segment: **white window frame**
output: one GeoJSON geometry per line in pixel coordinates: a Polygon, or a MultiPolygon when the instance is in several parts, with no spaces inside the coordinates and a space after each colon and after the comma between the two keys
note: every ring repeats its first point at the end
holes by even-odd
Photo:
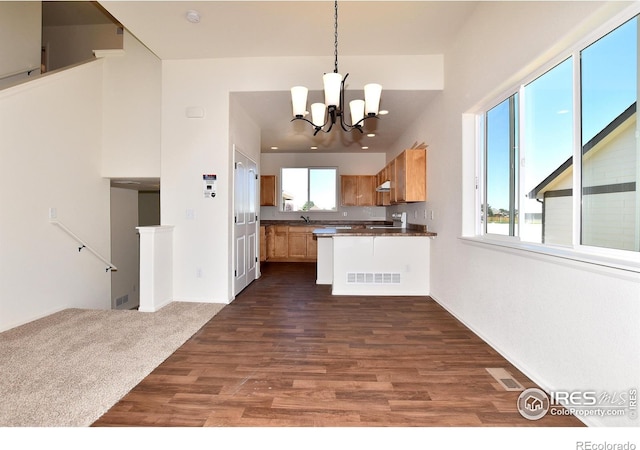
{"type": "MultiPolygon", "coordinates": [[[[521,220],[516,224],[518,231],[515,236],[485,234],[481,208],[485,198],[485,146],[484,124],[486,112],[512,95],[519,93],[519,117],[523,118],[523,110],[525,103],[524,87],[568,58],[572,57],[574,85],[573,105],[574,109],[573,152],[573,192],[581,193],[581,174],[582,160],[580,126],[581,117],[580,110],[580,52],[587,47],[640,13],[640,4],[634,4],[621,13],[604,23],[594,31],[511,87],[480,105],[477,109],[463,115],[463,151],[468,157],[473,151],[473,184],[468,179],[463,181],[463,198],[463,206],[471,206],[469,200],[474,199],[473,218],[470,213],[463,215],[463,226],[461,239],[470,243],[490,246],[507,251],[523,251],[543,257],[560,258],[568,262],[588,263],[605,270],[623,271],[635,280],[640,272],[640,252],[584,245],[580,243],[581,209],[581,195],[573,195],[572,246],[533,243],[524,241],[519,238],[521,220]]],[[[519,151],[519,191],[524,192],[524,178],[521,173],[527,150],[521,141],[519,151]]],[[[463,174],[472,171],[469,163],[463,162],[463,174]]],[[[519,121],[519,136],[523,136],[523,120],[519,121]]]]}
{"type": "MultiPolygon", "coordinates": [[[[307,200],[310,193],[310,175],[312,170],[325,169],[329,169],[334,170],[336,178],[335,183],[335,197],[334,201],[336,206],[336,210],[314,210],[310,212],[323,214],[326,213],[336,213],[339,208],[339,189],[338,191],[340,177],[339,168],[335,166],[288,166],[280,168],[280,179],[284,181],[283,172],[284,169],[306,169],[308,174],[307,187],[307,200]]],[[[279,208],[279,213],[290,214],[300,214],[307,213],[310,211],[304,211],[300,210],[296,211],[284,211],[284,201],[279,208]]],[[[283,185],[281,181],[278,194],[281,199],[282,197],[283,189],[283,185]]]]}

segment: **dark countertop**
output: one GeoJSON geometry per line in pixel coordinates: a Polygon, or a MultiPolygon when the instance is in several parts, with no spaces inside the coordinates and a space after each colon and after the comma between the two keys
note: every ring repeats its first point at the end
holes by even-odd
{"type": "Polygon", "coordinates": [[[426,226],[417,224],[407,224],[407,228],[403,229],[399,228],[367,228],[367,226],[385,226],[389,227],[393,226],[393,221],[350,221],[328,220],[312,220],[308,222],[299,219],[297,220],[261,220],[259,225],[264,226],[279,225],[294,226],[319,227],[313,232],[316,237],[351,236],[417,236],[436,237],[437,233],[427,231],[426,226]],[[354,227],[350,229],[336,228],[341,226],[350,227],[354,227]]]}
{"type": "MultiPolygon", "coordinates": [[[[397,228],[370,228],[348,229],[324,228],[320,228],[312,232],[318,237],[350,236],[354,237],[361,236],[379,236],[402,237],[410,236],[427,237],[433,237],[437,236],[437,233],[423,230],[425,229],[414,228],[409,225],[406,229],[397,228]]],[[[417,226],[422,228],[422,226],[417,226]]]]}
{"type": "Polygon", "coordinates": [[[260,225],[264,226],[275,225],[302,226],[329,226],[333,225],[338,226],[361,226],[365,227],[369,225],[392,225],[392,222],[380,221],[382,220],[374,221],[360,221],[328,220],[310,220],[308,223],[300,219],[293,220],[260,220],[260,225]]]}

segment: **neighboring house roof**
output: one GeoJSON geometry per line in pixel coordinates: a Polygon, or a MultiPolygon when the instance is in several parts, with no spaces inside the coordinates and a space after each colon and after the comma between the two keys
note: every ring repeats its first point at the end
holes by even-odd
{"type": "MultiPolygon", "coordinates": [[[[595,147],[609,135],[624,123],[636,113],[636,102],[635,102],[606,126],[582,147],[582,154],[584,155],[595,147]]],[[[573,157],[570,157],[532,190],[527,195],[528,198],[533,199],[551,183],[563,173],[573,166],[573,157]]]]}

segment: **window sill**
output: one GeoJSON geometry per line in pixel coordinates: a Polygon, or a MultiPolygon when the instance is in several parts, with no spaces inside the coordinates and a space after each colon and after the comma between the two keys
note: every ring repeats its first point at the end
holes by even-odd
{"type": "Polygon", "coordinates": [[[459,238],[466,243],[492,247],[516,253],[525,252],[531,255],[538,255],[544,258],[552,258],[558,261],[583,263],[608,271],[614,270],[620,275],[629,275],[632,279],[640,281],[640,253],[631,251],[629,256],[619,256],[617,251],[602,249],[590,249],[578,250],[568,247],[554,246],[523,242],[515,239],[494,238],[481,236],[463,236],[459,238]]]}

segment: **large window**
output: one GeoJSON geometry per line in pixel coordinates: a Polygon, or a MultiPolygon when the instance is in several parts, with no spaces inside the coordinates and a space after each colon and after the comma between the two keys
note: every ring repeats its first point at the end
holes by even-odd
{"type": "Polygon", "coordinates": [[[517,186],[515,181],[517,177],[517,116],[518,96],[515,94],[486,113],[486,129],[486,200],[483,208],[485,220],[486,233],[512,236],[516,236],[517,208],[517,186]]]}
{"type": "Polygon", "coordinates": [[[636,17],[588,47],[581,52],[581,92],[582,106],[581,117],[582,175],[581,179],[582,203],[581,226],[581,243],[585,245],[638,251],[640,227],[638,216],[640,212],[639,197],[637,193],[640,160],[637,142],[637,129],[636,110],[638,77],[637,72],[637,35],[638,21],[636,17]]]}
{"type": "Polygon", "coordinates": [[[311,211],[331,211],[335,212],[337,209],[337,168],[320,167],[318,168],[282,168],[281,173],[282,186],[281,195],[281,200],[282,210],[286,212],[311,211]]]}
{"type": "Polygon", "coordinates": [[[636,195],[640,174],[640,152],[636,114],[638,79],[638,19],[634,18],[585,48],[581,49],[545,73],[522,85],[507,98],[486,111],[483,118],[484,127],[483,162],[485,183],[481,211],[484,233],[511,236],[522,241],[565,246],[589,246],[621,250],[640,251],[640,196],[636,195]]]}

